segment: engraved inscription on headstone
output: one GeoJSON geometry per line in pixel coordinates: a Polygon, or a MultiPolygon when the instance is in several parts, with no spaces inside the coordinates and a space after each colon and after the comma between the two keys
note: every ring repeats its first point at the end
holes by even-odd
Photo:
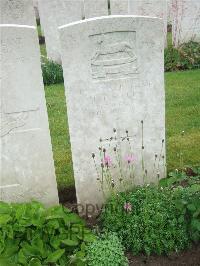
{"type": "Polygon", "coordinates": [[[135,49],[134,45],[136,42],[136,32],[110,32],[102,34],[92,35],[91,34],[90,38],[93,43],[97,48],[94,54],[91,59],[91,68],[92,76],[94,80],[103,80],[116,79],[136,76],[138,74],[137,57],[135,54],[135,49]],[[122,42],[121,38],[122,40],[122,35],[124,37],[122,42]],[[131,40],[131,42],[128,41],[131,40]]]}

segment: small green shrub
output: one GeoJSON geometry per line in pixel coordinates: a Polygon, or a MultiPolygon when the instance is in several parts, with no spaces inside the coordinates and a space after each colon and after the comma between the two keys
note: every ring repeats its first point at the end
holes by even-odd
{"type": "MultiPolygon", "coordinates": [[[[79,216],[60,206],[58,206],[46,209],[39,203],[35,202],[24,204],[9,204],[0,202],[0,266],[19,265],[30,265],[34,266],[45,265],[70,265],[71,257],[74,253],[81,252],[83,246],[87,243],[96,240],[94,236],[85,226],[84,222],[79,216]]],[[[81,258],[78,254],[76,258],[81,258]]]]}
{"type": "Polygon", "coordinates": [[[178,210],[182,212],[182,217],[184,216],[187,225],[188,231],[189,236],[192,241],[198,242],[200,239],[200,167],[194,168],[188,168],[184,171],[175,171],[169,174],[169,177],[164,179],[160,180],[160,186],[167,187],[171,188],[174,192],[174,201],[176,206],[178,210]],[[178,186],[178,190],[174,189],[178,186]]]}
{"type": "Polygon", "coordinates": [[[124,266],[128,265],[128,263],[127,259],[124,254],[124,249],[119,239],[116,234],[112,233],[105,233],[100,236],[97,240],[89,245],[86,250],[87,250],[87,264],[90,266],[104,266],[102,265],[108,266],[106,265],[113,266],[124,266]]]}
{"type": "Polygon", "coordinates": [[[156,187],[147,186],[149,187],[140,187],[129,193],[120,193],[116,196],[111,197],[106,206],[101,216],[102,225],[108,230],[114,232],[123,240],[122,242],[126,248],[131,250],[135,254],[140,252],[144,252],[148,255],[154,253],[160,254],[183,249],[189,245],[189,238],[187,228],[187,224],[181,210],[178,210],[174,202],[173,191],[167,188],[163,189],[159,189],[156,187]]]}
{"type": "Polygon", "coordinates": [[[189,237],[192,241],[196,242],[200,242],[200,184],[194,184],[189,187],[185,188],[181,188],[178,191],[178,197],[175,197],[175,204],[178,210],[182,212],[181,218],[183,216],[186,222],[189,236],[189,237]]]}
{"type": "Polygon", "coordinates": [[[165,49],[165,71],[171,71],[184,70],[200,68],[200,43],[195,42],[191,41],[191,42],[186,43],[177,48],[170,46],[169,47],[165,49]]]}
{"type": "Polygon", "coordinates": [[[45,59],[42,64],[42,67],[43,81],[45,85],[55,84],[58,83],[62,83],[63,81],[63,73],[62,66],[52,61],[45,59]]]}

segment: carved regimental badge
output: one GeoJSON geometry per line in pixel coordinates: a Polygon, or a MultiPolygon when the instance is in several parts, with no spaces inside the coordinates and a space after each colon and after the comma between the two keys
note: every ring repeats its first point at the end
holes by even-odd
{"type": "Polygon", "coordinates": [[[128,78],[137,76],[138,72],[138,62],[136,54],[136,32],[108,32],[108,33],[93,35],[90,36],[95,48],[95,52],[91,59],[91,67],[92,79],[96,81],[111,80],[115,79],[128,78]]]}

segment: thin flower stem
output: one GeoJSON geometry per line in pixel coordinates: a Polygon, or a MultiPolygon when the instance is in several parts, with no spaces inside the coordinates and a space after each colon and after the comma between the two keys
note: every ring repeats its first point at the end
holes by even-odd
{"type": "Polygon", "coordinates": [[[144,156],[144,136],[143,135],[144,135],[143,120],[141,122],[142,128],[142,165],[143,179],[143,183],[145,184],[146,183],[145,176],[145,171],[144,156]]]}
{"type": "Polygon", "coordinates": [[[99,180],[100,180],[100,176],[99,173],[96,162],[95,157],[93,159],[95,167],[96,172],[99,180]]]}

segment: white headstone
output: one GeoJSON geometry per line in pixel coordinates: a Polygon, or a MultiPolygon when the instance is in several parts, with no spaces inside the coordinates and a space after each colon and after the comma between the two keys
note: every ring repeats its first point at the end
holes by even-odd
{"type": "Polygon", "coordinates": [[[166,0],[129,0],[129,13],[132,15],[146,16],[162,18],[164,22],[164,27],[163,27],[165,43],[167,46],[167,4],[166,0]]]}
{"type": "Polygon", "coordinates": [[[35,26],[7,25],[0,24],[1,48],[2,50],[0,62],[1,68],[1,108],[0,139],[1,143],[0,196],[0,200],[12,202],[25,202],[33,199],[42,202],[47,205],[58,204],[58,198],[55,174],[52,151],[48,120],[42,76],[37,32],[35,26]]]}
{"type": "Polygon", "coordinates": [[[0,24],[14,24],[35,26],[36,24],[36,20],[33,6],[33,2],[29,0],[0,0],[0,24]]]}
{"type": "Polygon", "coordinates": [[[82,14],[83,4],[81,0],[39,0],[39,6],[40,20],[41,26],[44,32],[45,39],[48,58],[56,62],[61,63],[60,54],[60,44],[58,31],[58,27],[65,24],[82,19],[82,14]]]}
{"type": "Polygon", "coordinates": [[[110,7],[111,15],[127,15],[128,13],[128,0],[110,0],[110,7]]]}
{"type": "Polygon", "coordinates": [[[172,4],[173,0],[167,0],[167,20],[169,24],[172,24],[173,15],[172,12],[172,4]]]}
{"type": "Polygon", "coordinates": [[[108,15],[108,0],[84,0],[84,8],[85,18],[89,18],[96,17],[104,16],[108,15]]]}
{"type": "Polygon", "coordinates": [[[195,41],[200,42],[200,1],[198,0],[173,0],[173,8],[172,35],[173,43],[176,47],[183,43],[185,43],[191,41],[195,41]]]}
{"type": "Polygon", "coordinates": [[[33,4],[35,12],[35,15],[37,19],[41,18],[39,16],[38,4],[38,0],[33,0],[33,4]]]}
{"type": "MultiPolygon", "coordinates": [[[[129,16],[109,16],[100,18],[92,19],[60,27],[61,51],[67,99],[68,116],[77,198],[79,204],[90,204],[102,203],[103,197],[99,189],[96,170],[91,155],[94,151],[98,153],[99,139],[106,139],[113,135],[113,127],[117,130],[119,139],[127,129],[133,139],[130,140],[133,145],[135,154],[137,158],[135,171],[136,183],[142,183],[142,170],[141,166],[142,140],[141,120],[143,120],[144,132],[143,142],[145,167],[148,172],[149,178],[146,182],[155,181],[155,176],[153,172],[155,155],[161,153],[162,141],[165,137],[165,108],[163,46],[163,24],[161,19],[156,18],[129,16]]],[[[105,141],[102,145],[107,148],[110,143],[105,141]]],[[[164,177],[164,172],[160,171],[160,177],[164,177]]],[[[124,152],[128,152],[127,145],[124,152]]],[[[163,155],[166,150],[163,146],[163,155]]]]}

